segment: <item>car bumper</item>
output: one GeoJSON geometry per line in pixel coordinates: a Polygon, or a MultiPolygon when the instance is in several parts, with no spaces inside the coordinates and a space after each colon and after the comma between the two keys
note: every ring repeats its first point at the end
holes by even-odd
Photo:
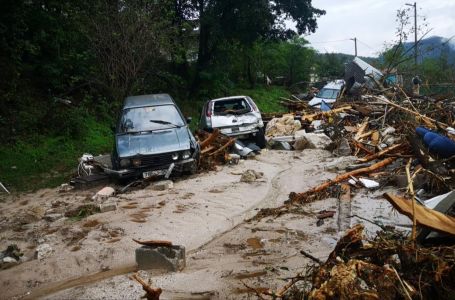
{"type": "MultiPolygon", "coordinates": [[[[157,171],[164,171],[168,170],[170,173],[177,172],[181,172],[190,170],[193,165],[198,162],[193,158],[177,161],[173,163],[159,166],[152,166],[136,168],[127,168],[118,170],[108,169],[104,169],[104,172],[109,175],[116,178],[122,178],[143,177],[144,172],[157,171]],[[172,164],[174,165],[171,170],[170,169],[172,164]]],[[[162,176],[165,174],[161,175],[162,176]]]]}
{"type": "Polygon", "coordinates": [[[220,127],[220,132],[225,135],[235,137],[246,135],[244,136],[249,135],[257,133],[259,130],[259,128],[257,126],[256,128],[242,131],[237,131],[233,132],[230,128],[221,129],[220,127]]]}

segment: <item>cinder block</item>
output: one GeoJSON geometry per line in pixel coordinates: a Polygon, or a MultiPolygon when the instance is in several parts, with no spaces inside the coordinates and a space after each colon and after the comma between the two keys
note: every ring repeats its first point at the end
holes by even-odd
{"type": "Polygon", "coordinates": [[[99,205],[100,211],[102,213],[111,211],[115,211],[117,209],[117,205],[115,201],[114,203],[113,201],[111,202],[103,203],[99,205]]]}
{"type": "Polygon", "coordinates": [[[177,271],[181,270],[185,267],[186,263],[185,252],[185,246],[174,245],[170,247],[162,246],[142,246],[136,249],[135,253],[136,259],[139,269],[145,270],[148,269],[157,269],[171,271],[177,271]]]}

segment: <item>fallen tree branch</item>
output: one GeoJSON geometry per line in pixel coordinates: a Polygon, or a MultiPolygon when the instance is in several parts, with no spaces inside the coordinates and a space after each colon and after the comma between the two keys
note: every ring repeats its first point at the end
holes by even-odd
{"type": "Polygon", "coordinates": [[[146,290],[146,294],[147,295],[143,296],[149,300],[159,300],[160,294],[162,293],[162,289],[160,288],[154,288],[149,285],[140,277],[136,274],[133,274],[131,277],[139,283],[141,284],[144,290],[145,292],[146,290]]]}
{"type": "Polygon", "coordinates": [[[358,175],[371,173],[392,163],[396,159],[393,157],[389,157],[391,158],[387,158],[368,167],[358,169],[339,175],[334,179],[326,182],[305,192],[301,193],[291,193],[289,196],[291,203],[306,202],[312,202],[307,200],[308,196],[319,193],[323,191],[332,185],[339,183],[348,179],[352,176],[358,176],[358,175]]]}
{"type": "Polygon", "coordinates": [[[324,263],[319,259],[315,257],[307,252],[303,250],[300,250],[300,253],[306,257],[311,259],[317,263],[321,265],[324,263]]]}
{"type": "Polygon", "coordinates": [[[385,154],[389,154],[391,152],[400,148],[405,145],[402,143],[401,143],[389,147],[379,152],[372,155],[367,156],[358,160],[361,162],[368,162],[381,157],[385,155],[385,154]]]}

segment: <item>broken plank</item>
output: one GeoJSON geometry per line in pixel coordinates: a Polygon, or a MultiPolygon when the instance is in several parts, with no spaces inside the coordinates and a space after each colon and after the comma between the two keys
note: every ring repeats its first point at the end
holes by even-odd
{"type": "Polygon", "coordinates": [[[139,244],[149,246],[163,246],[170,247],[173,245],[171,241],[161,240],[151,240],[143,241],[137,240],[133,238],[132,240],[139,244]]]}
{"type": "MultiPolygon", "coordinates": [[[[423,226],[428,227],[435,230],[455,235],[455,218],[451,217],[439,212],[425,207],[421,205],[415,205],[416,214],[415,215],[416,221],[419,225],[423,226]]],[[[411,201],[401,197],[387,193],[383,196],[401,213],[412,219],[412,203],[411,201]]]]}

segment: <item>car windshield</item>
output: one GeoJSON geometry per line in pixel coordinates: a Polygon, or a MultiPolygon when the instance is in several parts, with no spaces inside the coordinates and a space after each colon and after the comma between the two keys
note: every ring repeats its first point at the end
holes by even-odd
{"type": "Polygon", "coordinates": [[[240,114],[243,114],[251,111],[251,109],[247,101],[243,98],[239,98],[235,99],[219,100],[214,102],[214,115],[240,114]]]}
{"type": "Polygon", "coordinates": [[[333,89],[328,89],[325,88],[321,89],[317,96],[319,98],[332,99],[336,99],[340,91],[341,90],[333,89]]]}
{"type": "Polygon", "coordinates": [[[125,109],[120,120],[119,133],[148,131],[183,126],[185,124],[180,114],[174,105],[164,105],[160,106],[154,106],[144,107],[125,109]]]}

